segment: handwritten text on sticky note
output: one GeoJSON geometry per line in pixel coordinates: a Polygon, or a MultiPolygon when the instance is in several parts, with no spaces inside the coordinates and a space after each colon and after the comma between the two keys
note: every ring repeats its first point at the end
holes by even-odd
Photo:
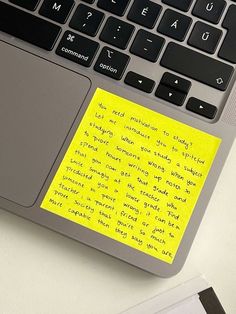
{"type": "Polygon", "coordinates": [[[98,88],[77,130],[73,139],[41,205],[42,208],[125,244],[168,263],[172,263],[210,168],[220,144],[220,139],[184,124],[157,113],[151,110],[98,88]]]}

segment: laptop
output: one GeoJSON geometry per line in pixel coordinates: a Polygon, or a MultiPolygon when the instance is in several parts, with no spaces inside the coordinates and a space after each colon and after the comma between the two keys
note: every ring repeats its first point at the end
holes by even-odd
{"type": "Polygon", "coordinates": [[[165,0],[159,1],[135,0],[0,0],[0,208],[8,211],[51,229],[154,274],[167,278],[180,271],[186,259],[210,198],[236,135],[235,76],[236,50],[236,2],[228,0],[165,0]]]}

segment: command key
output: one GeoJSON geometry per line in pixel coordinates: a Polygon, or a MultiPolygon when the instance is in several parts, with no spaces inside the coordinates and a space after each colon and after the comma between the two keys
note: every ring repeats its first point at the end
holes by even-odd
{"type": "Polygon", "coordinates": [[[85,37],[81,36],[67,30],[64,34],[62,39],[56,51],[57,54],[63,57],[82,65],[88,67],[90,66],[96,54],[99,47],[99,44],[85,37]]]}

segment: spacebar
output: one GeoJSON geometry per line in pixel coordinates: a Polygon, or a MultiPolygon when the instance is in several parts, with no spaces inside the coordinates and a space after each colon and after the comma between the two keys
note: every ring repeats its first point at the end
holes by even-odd
{"type": "Polygon", "coordinates": [[[161,65],[167,68],[189,77],[196,80],[211,86],[217,89],[222,91],[226,90],[232,76],[234,69],[233,67],[209,57],[205,55],[171,42],[168,45],[165,51],[161,61],[161,65]]]}
{"type": "Polygon", "coordinates": [[[26,12],[4,3],[0,2],[0,31],[2,31],[35,45],[47,50],[52,50],[57,39],[61,31],[60,27],[45,20],[41,19],[26,12]]]}

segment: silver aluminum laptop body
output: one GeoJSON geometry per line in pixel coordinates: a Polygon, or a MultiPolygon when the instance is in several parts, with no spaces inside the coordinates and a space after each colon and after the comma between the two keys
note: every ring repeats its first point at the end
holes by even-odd
{"type": "MultiPolygon", "coordinates": [[[[160,64],[160,56],[156,63],[145,62],[140,58],[130,53],[127,48],[125,52],[131,59],[123,78],[117,81],[94,71],[93,65],[87,68],[58,55],[54,52],[60,41],[61,36],[57,41],[54,49],[50,52],[0,31],[0,204],[1,208],[58,232],[159,276],[168,277],[174,275],[182,268],[215,186],[236,134],[236,84],[233,76],[227,89],[223,92],[170,70],[163,68],[160,64]],[[198,200],[172,265],[158,259],[59,216],[42,209],[41,204],[48,189],[89,104],[97,88],[103,89],[124,98],[188,125],[222,139],[221,144],[198,200]],[[216,106],[218,110],[215,118],[211,120],[186,110],[185,106],[178,107],[166,101],[156,97],[154,93],[148,94],[125,84],[123,79],[127,71],[133,71],[151,77],[156,83],[156,88],[164,72],[170,72],[191,81],[192,85],[188,97],[197,97],[216,106]]],[[[65,24],[54,23],[62,27],[61,37],[68,28],[69,19],[65,24]]],[[[99,38],[99,32],[93,39],[101,45],[100,49],[105,45],[99,38]]],[[[98,9],[95,4],[89,4],[92,8],[105,12],[108,17],[113,15],[102,9],[98,9]]],[[[189,12],[185,13],[193,19],[193,23],[198,19],[189,12]]],[[[41,17],[38,9],[30,14],[41,17]]],[[[168,36],[162,35],[166,41],[165,46],[171,40],[168,36]]],[[[77,1],[70,16],[82,1],[77,1]]],[[[155,2],[162,4],[163,10],[169,7],[159,1],[155,2]]],[[[188,47],[186,40],[180,44],[188,47]]],[[[119,20],[126,21],[125,14],[119,20]]],[[[134,23],[136,30],[142,27],[134,23]]],[[[217,52],[212,57],[218,59],[217,52]]],[[[224,61],[234,67],[236,65],[224,61]]],[[[7,0],[0,1],[9,4],[7,0]]],[[[156,28],[150,31],[156,33],[156,28]]],[[[21,10],[28,12],[25,8],[21,10]]]]}

